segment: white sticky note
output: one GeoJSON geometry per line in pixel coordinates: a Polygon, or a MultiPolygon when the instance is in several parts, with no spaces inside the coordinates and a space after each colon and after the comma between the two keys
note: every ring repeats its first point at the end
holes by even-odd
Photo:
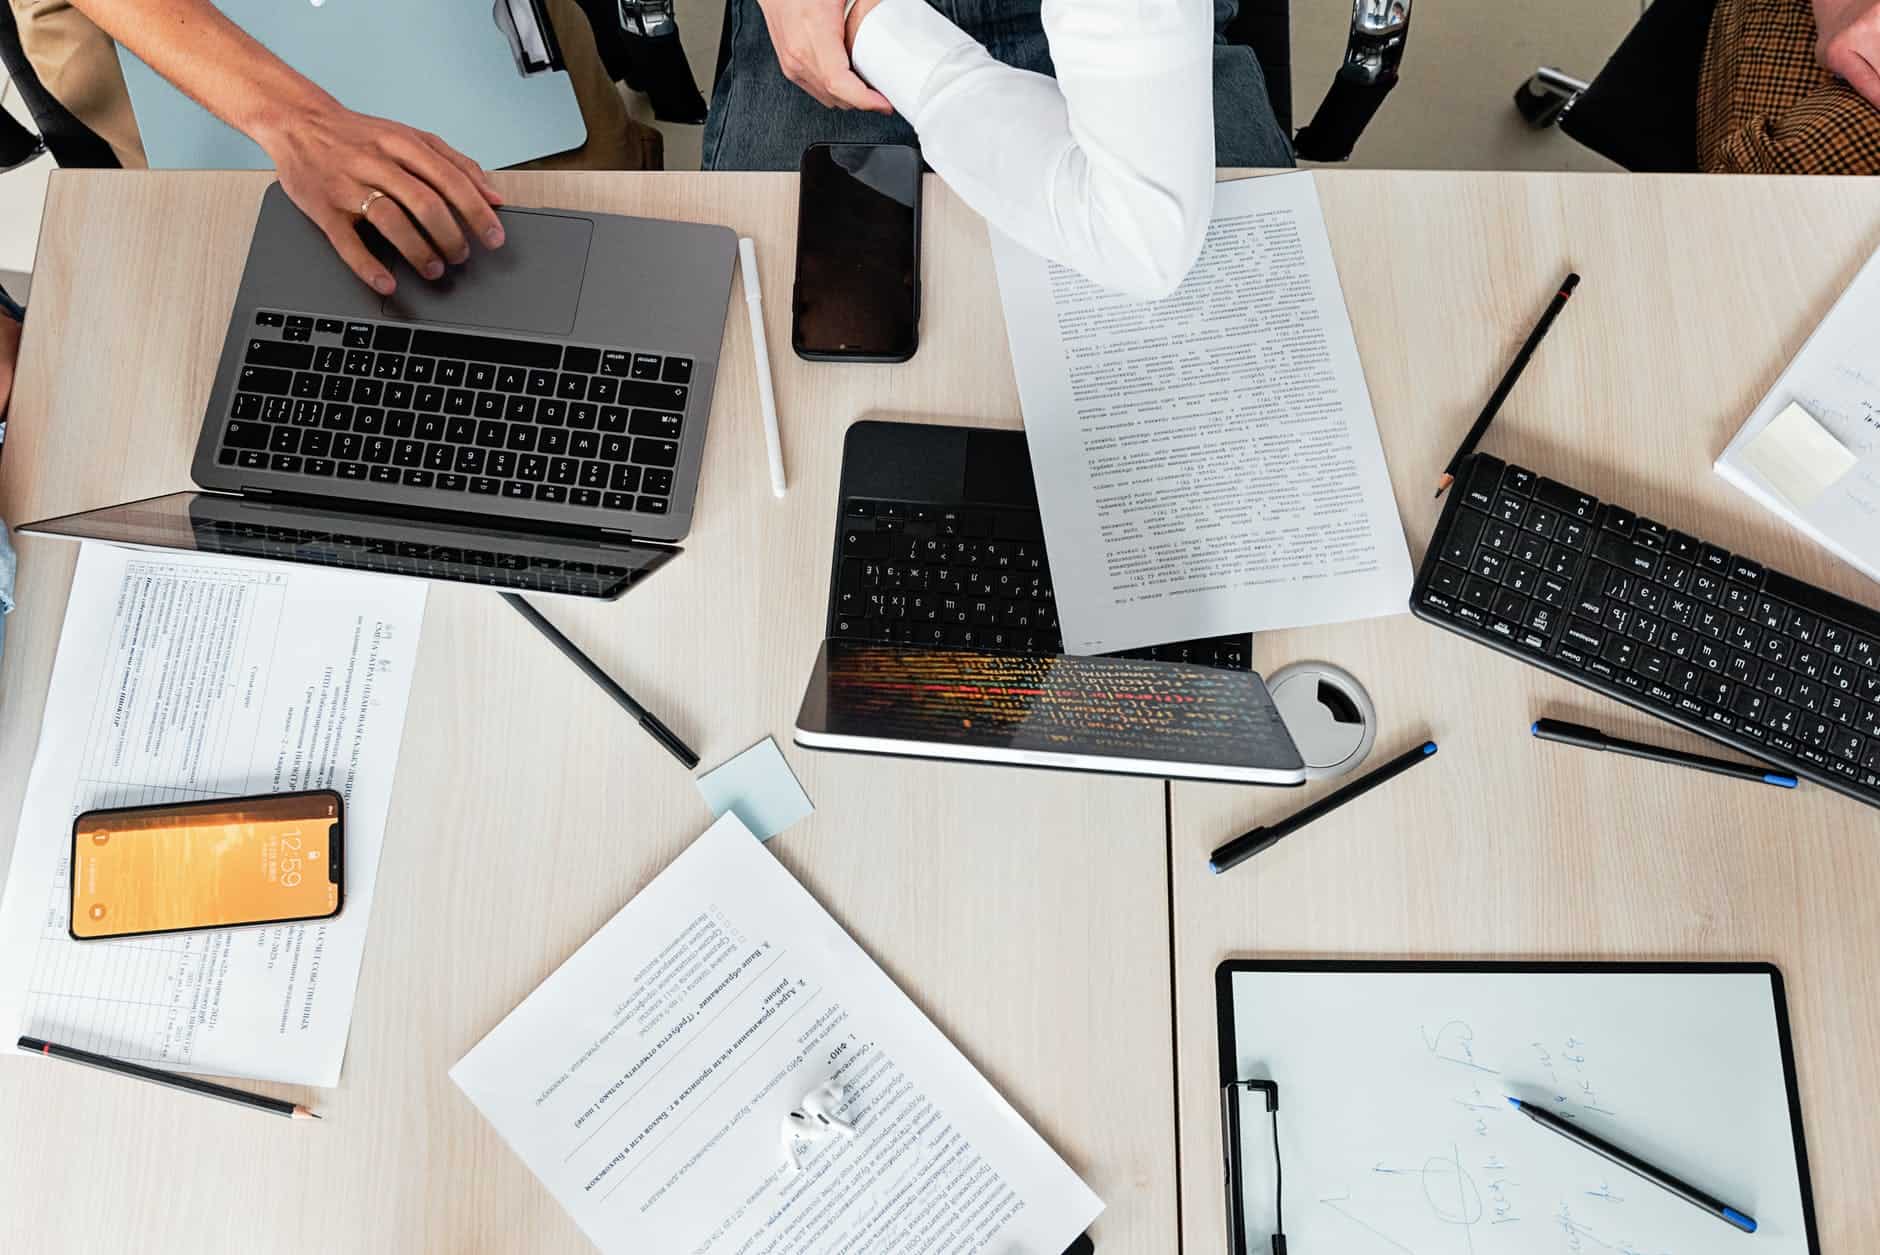
{"type": "Polygon", "coordinates": [[[697,787],[716,817],[731,811],[760,839],[766,841],[811,813],[814,807],[772,738],[768,737],[697,779],[697,787]]]}
{"type": "Polygon", "coordinates": [[[1811,506],[1823,492],[1856,465],[1859,459],[1799,404],[1791,402],[1741,449],[1740,462],[1757,472],[1777,492],[1797,507],[1811,506]]]}

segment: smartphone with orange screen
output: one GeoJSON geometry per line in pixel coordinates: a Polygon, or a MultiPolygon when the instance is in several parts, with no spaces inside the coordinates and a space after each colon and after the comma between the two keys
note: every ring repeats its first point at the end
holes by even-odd
{"type": "Polygon", "coordinates": [[[336,791],[322,790],[165,805],[93,810],[76,817],[72,838],[70,935],[76,940],[132,937],[183,931],[318,920],[337,915],[343,900],[343,799],[336,791]]]}

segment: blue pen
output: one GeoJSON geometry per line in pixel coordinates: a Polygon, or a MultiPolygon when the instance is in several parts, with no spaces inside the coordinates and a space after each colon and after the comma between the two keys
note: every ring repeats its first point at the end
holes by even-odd
{"type": "Polygon", "coordinates": [[[1299,828],[1382,784],[1437,753],[1437,744],[1427,741],[1273,825],[1256,828],[1215,849],[1209,859],[1210,870],[1218,875],[1268,848],[1299,828]]]}
{"type": "Polygon", "coordinates": [[[1531,732],[1537,738],[1594,750],[1609,751],[1661,763],[1688,767],[1724,776],[1793,789],[1799,785],[1797,777],[1754,765],[1737,763],[1608,736],[1596,729],[1563,721],[1542,718],[1532,723],[1531,732]]]}
{"type": "Polygon", "coordinates": [[[1757,1222],[1739,1210],[1731,1207],[1543,1108],[1508,1096],[1508,1103],[1532,1121],[1551,1130],[1669,1192],[1746,1233],[1756,1233],[1757,1222]]]}

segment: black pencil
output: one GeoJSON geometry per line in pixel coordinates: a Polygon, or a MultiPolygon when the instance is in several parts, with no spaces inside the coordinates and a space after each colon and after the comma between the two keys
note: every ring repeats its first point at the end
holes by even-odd
{"type": "Polygon", "coordinates": [[[1452,484],[1462,461],[1472,453],[1492,422],[1506,398],[1523,373],[1530,359],[1580,282],[1579,273],[1569,273],[1499,383],[1440,476],[1435,495],[1439,499],[1452,484]]]}
{"type": "Polygon", "coordinates": [[[21,1050],[67,1061],[293,1119],[320,1119],[318,1115],[304,1106],[236,1089],[184,1075],[148,1067],[23,1035],[16,1043],[21,1050]]]}
{"type": "Polygon", "coordinates": [[[1209,857],[1210,871],[1220,874],[1270,847],[1289,834],[1386,782],[1435,754],[1438,746],[1432,741],[1427,741],[1275,824],[1253,829],[1216,849],[1209,857]]]}
{"type": "Polygon", "coordinates": [[[1664,764],[1687,767],[1714,774],[1792,789],[1798,788],[1799,780],[1792,774],[1776,772],[1758,765],[1742,764],[1609,736],[1596,729],[1563,721],[1544,718],[1532,722],[1531,732],[1536,738],[1598,751],[1608,751],[1664,764]]]}
{"type": "Polygon", "coordinates": [[[500,595],[600,688],[631,715],[650,736],[690,771],[698,765],[699,757],[686,743],[639,703],[555,627],[531,604],[519,595],[505,592],[500,595]]]}
{"type": "Polygon", "coordinates": [[[1558,1134],[1744,1232],[1757,1232],[1757,1222],[1747,1215],[1605,1140],[1539,1106],[1508,1096],[1507,1100],[1512,1107],[1535,1123],[1558,1134]]]}

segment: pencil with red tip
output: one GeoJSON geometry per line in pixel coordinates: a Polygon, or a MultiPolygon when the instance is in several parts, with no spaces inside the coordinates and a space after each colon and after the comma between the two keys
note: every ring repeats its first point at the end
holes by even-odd
{"type": "Polygon", "coordinates": [[[304,1106],[236,1089],[182,1074],[154,1068],[28,1036],[21,1036],[16,1044],[20,1050],[75,1063],[293,1119],[321,1119],[318,1115],[304,1106]]]}
{"type": "Polygon", "coordinates": [[[1454,477],[1464,459],[1473,453],[1507,397],[1522,375],[1532,356],[1580,282],[1579,273],[1569,273],[1502,378],[1462,442],[1450,459],[1439,479],[1435,494],[1439,500],[1454,482],[1454,477]]]}

